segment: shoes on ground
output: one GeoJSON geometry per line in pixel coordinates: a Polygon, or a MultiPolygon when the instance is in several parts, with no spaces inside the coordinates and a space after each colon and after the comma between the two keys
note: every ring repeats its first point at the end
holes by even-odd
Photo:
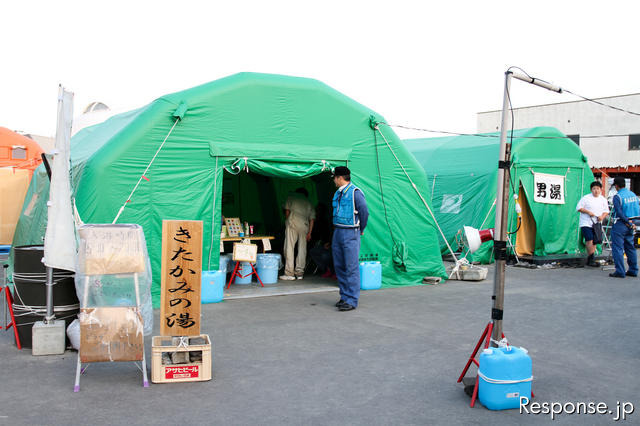
{"type": "Polygon", "coordinates": [[[637,274],[633,274],[627,271],[626,274],[626,276],[632,277],[636,277],[639,275],[637,274]]]}
{"type": "Polygon", "coordinates": [[[279,279],[287,281],[292,281],[296,279],[295,277],[287,275],[283,275],[279,277],[281,278],[279,279]]]}
{"type": "Polygon", "coordinates": [[[294,277],[298,280],[302,280],[304,277],[301,275],[294,277]]]}
{"type": "Polygon", "coordinates": [[[335,305],[335,307],[340,307],[340,306],[345,304],[346,302],[344,300],[340,299],[335,305]]]}
{"type": "Polygon", "coordinates": [[[618,273],[610,273],[609,276],[615,278],[625,278],[625,276],[617,274],[618,273]]]}
{"type": "Polygon", "coordinates": [[[339,311],[342,312],[354,310],[357,308],[347,303],[345,303],[341,305],[338,308],[339,311]]]}

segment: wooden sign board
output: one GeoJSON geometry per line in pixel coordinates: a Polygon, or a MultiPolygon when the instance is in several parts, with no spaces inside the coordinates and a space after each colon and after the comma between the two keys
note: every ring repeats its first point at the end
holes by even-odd
{"type": "Polygon", "coordinates": [[[101,307],[81,309],[79,316],[81,335],[80,354],[81,362],[141,361],[143,357],[144,345],[143,338],[143,322],[141,314],[136,307],[101,307]]]}
{"type": "Polygon", "coordinates": [[[97,225],[93,224],[81,226],[78,231],[81,242],[79,257],[83,263],[84,274],[89,275],[119,274],[130,273],[143,273],[145,269],[145,257],[144,236],[142,227],[129,225],[97,225]]]}
{"type": "Polygon", "coordinates": [[[225,223],[227,227],[227,232],[230,237],[236,237],[240,234],[239,233],[244,231],[241,223],[239,218],[225,218],[225,223]]]}
{"type": "Polygon", "coordinates": [[[197,221],[163,220],[162,237],[161,280],[161,292],[160,335],[165,336],[195,336],[200,335],[201,288],[202,244],[203,222],[197,221]]]}
{"type": "Polygon", "coordinates": [[[256,263],[257,259],[257,245],[255,244],[234,243],[233,248],[233,260],[236,261],[256,263]]]}

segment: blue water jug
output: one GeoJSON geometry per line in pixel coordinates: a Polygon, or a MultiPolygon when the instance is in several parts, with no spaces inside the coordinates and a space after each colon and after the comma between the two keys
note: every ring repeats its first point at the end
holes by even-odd
{"type": "Polygon", "coordinates": [[[254,271],[253,270],[250,262],[240,262],[240,267],[239,267],[235,278],[234,283],[240,285],[246,285],[251,284],[253,275],[250,274],[254,271]]]}
{"type": "Polygon", "coordinates": [[[525,348],[509,346],[504,347],[485,349],[480,356],[478,373],[479,377],[478,398],[485,407],[492,410],[498,410],[519,408],[521,398],[526,397],[529,401],[531,397],[532,371],[532,361],[525,348]]]}
{"type": "Polygon", "coordinates": [[[278,282],[278,272],[280,268],[281,254],[257,254],[257,264],[256,269],[259,276],[263,284],[274,284],[278,282]]]}
{"type": "Polygon", "coordinates": [[[225,283],[226,272],[222,271],[202,271],[201,286],[201,303],[216,303],[222,301],[225,283]]]}
{"type": "Polygon", "coordinates": [[[359,267],[360,269],[360,274],[361,290],[372,290],[381,288],[382,280],[382,267],[380,262],[374,261],[369,261],[367,262],[361,262],[359,267]]]}

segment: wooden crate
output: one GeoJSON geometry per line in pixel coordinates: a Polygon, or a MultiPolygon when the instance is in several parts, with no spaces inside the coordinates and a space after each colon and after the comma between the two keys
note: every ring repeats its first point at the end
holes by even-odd
{"type": "Polygon", "coordinates": [[[212,376],[212,363],[211,342],[209,336],[205,334],[197,336],[191,336],[191,338],[198,337],[204,338],[206,343],[202,345],[189,345],[188,348],[172,345],[173,337],[154,336],[152,340],[152,375],[151,379],[153,383],[170,383],[183,382],[206,381],[211,380],[212,376]],[[202,361],[200,362],[182,364],[162,365],[162,353],[185,352],[199,352],[202,351],[202,361]]]}

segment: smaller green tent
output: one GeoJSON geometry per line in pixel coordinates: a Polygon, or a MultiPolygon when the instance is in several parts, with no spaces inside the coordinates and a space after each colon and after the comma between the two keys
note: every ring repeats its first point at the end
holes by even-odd
{"type": "MultiPolygon", "coordinates": [[[[580,198],[588,191],[593,175],[585,157],[578,146],[558,130],[550,127],[537,127],[513,131],[512,143],[511,190],[509,229],[512,246],[520,247],[528,237],[531,241],[532,255],[541,256],[565,253],[579,253],[582,249],[576,206],[580,198]],[[536,173],[562,177],[564,181],[563,204],[550,204],[535,202],[537,190],[534,177],[536,173]],[[517,192],[523,212],[522,227],[516,213],[514,196],[517,192]]],[[[495,202],[497,187],[497,166],[499,155],[499,132],[490,134],[404,140],[405,145],[424,168],[433,197],[431,201],[437,221],[452,247],[456,247],[456,234],[466,225],[481,229],[493,227],[495,218],[495,202]]],[[[492,243],[485,243],[476,253],[467,255],[469,260],[485,263],[492,262],[492,243]]],[[[442,253],[448,251],[441,238],[442,253]]]]}

